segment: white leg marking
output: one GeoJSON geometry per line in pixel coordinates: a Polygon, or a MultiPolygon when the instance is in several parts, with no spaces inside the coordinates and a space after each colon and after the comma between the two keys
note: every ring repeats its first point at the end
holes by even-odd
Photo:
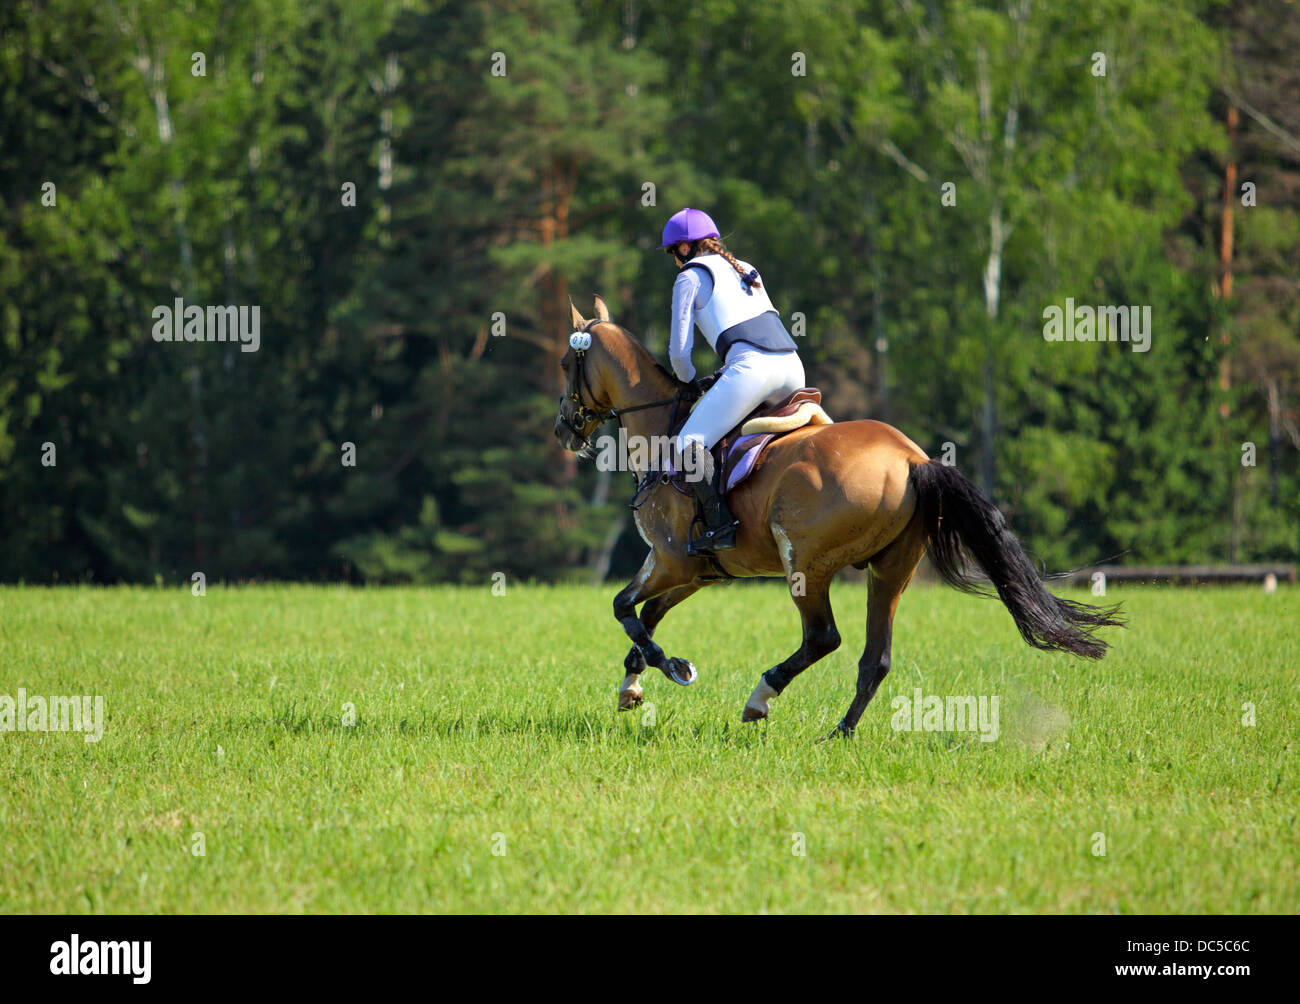
{"type": "Polygon", "coordinates": [[[639,571],[634,581],[638,589],[644,586],[654,572],[654,552],[652,548],[651,552],[647,557],[642,567],[639,571]]]}
{"type": "Polygon", "coordinates": [[[638,674],[629,674],[624,679],[620,687],[618,695],[618,707],[625,710],[635,707],[643,698],[643,689],[640,683],[638,674]]]}
{"type": "Polygon", "coordinates": [[[770,710],[769,701],[778,696],[778,692],[767,683],[762,675],[758,684],[747,700],[745,707],[760,717],[767,717],[770,710]]]}
{"type": "Polygon", "coordinates": [[[770,528],[778,544],[778,550],[787,578],[791,575],[794,568],[794,549],[786,531],[781,526],[773,524],[770,528]]]}

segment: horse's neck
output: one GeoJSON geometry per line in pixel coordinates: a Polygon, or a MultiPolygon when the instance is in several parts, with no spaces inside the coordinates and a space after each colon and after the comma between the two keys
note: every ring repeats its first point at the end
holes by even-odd
{"type": "MultiPolygon", "coordinates": [[[[629,438],[641,437],[647,440],[662,436],[667,437],[670,433],[670,425],[674,412],[673,402],[663,405],[625,414],[620,418],[629,438]]],[[[668,390],[648,398],[644,403],[672,398],[672,391],[668,390]]],[[[681,418],[680,408],[677,416],[681,418]]]]}
{"type": "MultiPolygon", "coordinates": [[[[617,355],[613,356],[616,385],[610,393],[612,406],[621,409],[672,400],[677,392],[677,386],[658,366],[649,351],[629,337],[621,353],[626,359],[620,360],[617,355]]],[[[670,422],[674,413],[673,403],[669,403],[626,413],[621,419],[628,436],[655,437],[668,435],[670,422]]]]}

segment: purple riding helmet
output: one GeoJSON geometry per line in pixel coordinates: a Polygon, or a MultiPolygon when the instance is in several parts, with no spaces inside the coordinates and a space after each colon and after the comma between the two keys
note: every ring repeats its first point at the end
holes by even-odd
{"type": "Polygon", "coordinates": [[[706,238],[720,236],[720,232],[711,217],[703,211],[691,208],[685,208],[672,216],[664,227],[661,246],[665,248],[681,242],[692,242],[706,238]]]}

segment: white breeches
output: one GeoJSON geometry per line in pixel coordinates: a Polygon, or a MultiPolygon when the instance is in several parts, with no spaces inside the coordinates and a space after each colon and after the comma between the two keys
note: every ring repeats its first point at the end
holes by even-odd
{"type": "Polygon", "coordinates": [[[756,407],[761,403],[775,404],[805,385],[804,369],[796,352],[769,352],[740,344],[732,351],[719,379],[699,401],[677,438],[676,447],[684,455],[692,441],[701,443],[705,449],[710,449],[756,407]]]}

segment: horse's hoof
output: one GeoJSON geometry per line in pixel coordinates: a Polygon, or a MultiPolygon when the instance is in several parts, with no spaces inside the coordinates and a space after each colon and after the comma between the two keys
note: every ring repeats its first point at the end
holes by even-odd
{"type": "Polygon", "coordinates": [[[742,723],[753,722],[767,718],[770,710],[770,700],[780,695],[778,691],[767,683],[766,676],[762,674],[758,684],[747,700],[742,712],[742,723]]]}
{"type": "Polygon", "coordinates": [[[854,730],[851,728],[846,728],[843,722],[839,722],[831,732],[819,739],[817,743],[823,743],[838,739],[851,739],[854,735],[854,730]]]}
{"type": "Polygon", "coordinates": [[[618,693],[618,711],[625,711],[632,710],[641,705],[643,701],[643,689],[636,677],[630,675],[623,683],[618,693]]]}
{"type": "Polygon", "coordinates": [[[687,686],[695,682],[699,676],[693,664],[684,659],[673,657],[668,659],[667,666],[662,669],[665,674],[673,682],[683,686],[687,686]]]}

